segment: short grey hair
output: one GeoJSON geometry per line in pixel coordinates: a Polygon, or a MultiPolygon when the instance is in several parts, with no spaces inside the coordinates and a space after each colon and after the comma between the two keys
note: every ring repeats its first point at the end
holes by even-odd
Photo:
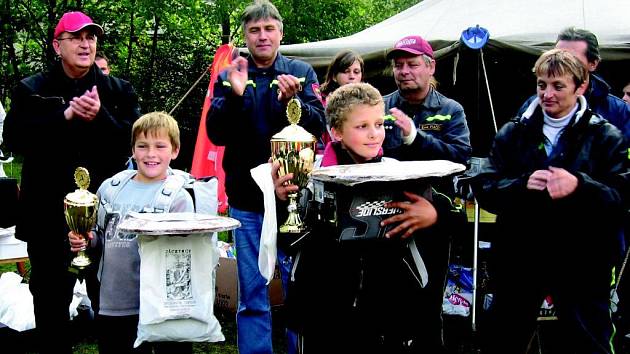
{"type": "Polygon", "coordinates": [[[278,10],[272,3],[267,0],[256,0],[251,4],[246,7],[241,16],[241,25],[244,32],[246,28],[246,24],[253,21],[257,21],[265,19],[273,19],[279,21],[279,29],[283,34],[283,20],[278,10]]]}

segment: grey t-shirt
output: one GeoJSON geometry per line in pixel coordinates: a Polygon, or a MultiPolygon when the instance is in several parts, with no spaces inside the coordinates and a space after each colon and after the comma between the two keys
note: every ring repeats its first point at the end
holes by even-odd
{"type": "MultiPolygon", "coordinates": [[[[106,216],[104,232],[99,236],[99,241],[103,248],[103,252],[99,268],[100,292],[100,307],[99,314],[110,316],[120,316],[135,315],[139,313],[140,273],[140,260],[136,235],[117,231],[117,224],[131,211],[138,212],[151,207],[157,193],[161,192],[163,181],[152,183],[146,183],[138,182],[132,179],[124,185],[111,204],[113,211],[106,216]]],[[[190,212],[194,211],[193,201],[189,193],[183,187],[175,197],[169,212],[190,212]]],[[[99,189],[99,196],[105,185],[111,182],[107,179],[99,189]]]]}

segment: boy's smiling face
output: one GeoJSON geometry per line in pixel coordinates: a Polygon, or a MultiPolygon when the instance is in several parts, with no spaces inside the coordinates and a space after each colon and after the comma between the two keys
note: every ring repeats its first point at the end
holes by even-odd
{"type": "Polygon", "coordinates": [[[171,161],[177,157],[179,149],[174,149],[168,134],[165,129],[161,129],[153,133],[149,132],[148,135],[144,133],[139,134],[132,149],[133,155],[138,167],[138,173],[134,179],[140,182],[149,183],[159,181],[165,179],[167,175],[167,171],[171,161]]]}
{"type": "Polygon", "coordinates": [[[346,115],[345,120],[342,124],[341,129],[332,128],[332,133],[336,140],[341,142],[346,149],[350,152],[354,160],[358,163],[362,163],[371,160],[379,154],[385,135],[383,113],[384,109],[382,104],[372,106],[363,104],[359,104],[352,108],[346,115]]]}

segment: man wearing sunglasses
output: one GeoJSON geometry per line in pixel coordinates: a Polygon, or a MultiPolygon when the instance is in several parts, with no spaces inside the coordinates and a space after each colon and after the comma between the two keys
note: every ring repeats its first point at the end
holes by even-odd
{"type": "MultiPolygon", "coordinates": [[[[76,277],[67,270],[72,256],[67,239],[68,230],[63,213],[64,196],[75,189],[73,173],[78,166],[88,168],[91,178],[90,190],[94,192],[105,178],[125,168],[130,142],[131,126],[140,114],[137,95],[129,82],[105,75],[94,64],[97,45],[104,29],[82,12],[68,12],[63,15],[55,29],[52,44],[59,59],[49,70],[23,79],[14,91],[4,126],[4,141],[8,149],[23,156],[23,165],[16,237],[27,242],[31,268],[29,287],[32,293],[40,352],[71,353],[69,321],[69,309],[76,277]]],[[[93,258],[92,269],[97,268],[99,263],[93,258]]],[[[92,297],[94,307],[98,308],[98,300],[92,297]]]]}

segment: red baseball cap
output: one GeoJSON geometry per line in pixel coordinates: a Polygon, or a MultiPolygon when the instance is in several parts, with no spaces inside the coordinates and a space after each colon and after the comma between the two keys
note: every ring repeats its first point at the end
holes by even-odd
{"type": "Polygon", "coordinates": [[[416,55],[426,55],[432,58],[434,58],[433,50],[430,44],[420,36],[407,36],[397,41],[393,48],[388,52],[387,57],[389,59],[391,59],[394,53],[404,52],[409,53],[416,55]]]}
{"type": "Polygon", "coordinates": [[[71,32],[69,33],[77,32],[91,25],[96,30],[96,34],[100,36],[104,33],[103,28],[99,25],[93,22],[91,18],[83,13],[78,11],[76,12],[68,12],[63,15],[59,21],[55,29],[54,34],[54,38],[56,38],[63,32],[71,32]]]}

